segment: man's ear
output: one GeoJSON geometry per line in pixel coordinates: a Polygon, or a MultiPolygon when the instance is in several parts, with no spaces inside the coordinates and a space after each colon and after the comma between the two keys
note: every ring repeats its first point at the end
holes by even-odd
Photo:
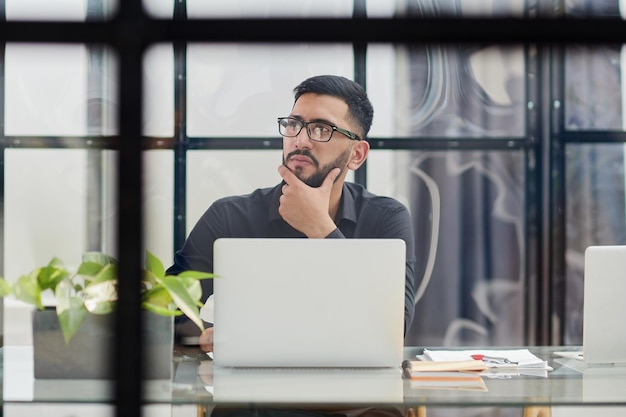
{"type": "Polygon", "coordinates": [[[354,170],[358,169],[364,162],[369,152],[370,147],[368,142],[364,140],[360,140],[354,144],[352,151],[352,155],[347,165],[349,169],[354,170]]]}

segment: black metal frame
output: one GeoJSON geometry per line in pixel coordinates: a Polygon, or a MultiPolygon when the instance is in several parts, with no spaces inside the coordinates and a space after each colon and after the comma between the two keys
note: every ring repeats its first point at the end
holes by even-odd
{"type": "MultiPolygon", "coordinates": [[[[620,43],[626,41],[626,23],[620,20],[606,19],[416,19],[365,19],[364,1],[356,0],[353,19],[222,19],[186,20],[183,1],[176,3],[173,20],[152,19],[144,13],[140,0],[119,1],[119,10],[111,20],[82,22],[1,22],[0,31],[3,52],[5,42],[38,42],[104,44],[114,48],[120,59],[120,81],[119,137],[110,138],[91,137],[51,138],[0,137],[0,167],[3,173],[0,188],[0,222],[3,222],[4,150],[11,147],[40,147],[42,143],[52,146],[119,150],[118,182],[119,196],[119,301],[115,345],[115,403],[117,416],[136,416],[141,414],[142,390],[139,282],[142,254],[142,153],[145,149],[172,148],[176,159],[175,184],[185,184],[185,152],[190,149],[277,149],[281,147],[280,138],[207,138],[190,140],[185,133],[185,42],[192,41],[257,43],[264,42],[349,42],[355,46],[355,79],[364,85],[367,44],[373,42],[397,43],[454,42],[513,44],[522,43],[538,48],[539,61],[535,68],[541,76],[529,86],[528,95],[537,99],[536,115],[530,114],[528,137],[503,140],[420,138],[369,138],[373,149],[522,149],[526,151],[529,202],[527,206],[528,220],[527,275],[535,275],[530,281],[528,300],[538,306],[537,312],[529,312],[528,321],[539,320],[538,328],[527,336],[536,344],[559,343],[563,331],[550,326],[554,315],[562,314],[561,305],[554,294],[562,290],[564,283],[564,145],[570,142],[626,142],[626,132],[565,132],[560,114],[552,109],[552,100],[563,96],[558,55],[559,45],[570,43],[620,43]],[[175,138],[142,138],[141,126],[142,92],[142,55],[146,47],[157,42],[174,43],[176,70],[175,104],[179,112],[175,124],[175,138]],[[545,85],[556,89],[545,93],[545,85]]],[[[176,189],[174,221],[176,244],[180,244],[185,234],[185,187],[176,189]]],[[[358,170],[356,177],[357,182],[365,183],[365,170],[358,170]]],[[[3,111],[0,111],[0,122],[4,131],[3,111]]],[[[0,1],[0,11],[4,14],[4,2],[0,1]]]]}

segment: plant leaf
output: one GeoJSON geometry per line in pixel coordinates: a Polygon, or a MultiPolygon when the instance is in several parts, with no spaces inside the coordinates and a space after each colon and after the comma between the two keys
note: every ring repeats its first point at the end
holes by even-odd
{"type": "Polygon", "coordinates": [[[146,270],[149,271],[159,278],[163,278],[165,275],[165,269],[162,263],[154,254],[149,251],[146,251],[146,258],[145,262],[146,270]]]}
{"type": "Polygon", "coordinates": [[[203,331],[204,327],[197,304],[197,298],[194,300],[183,284],[183,280],[175,276],[164,276],[161,281],[162,285],[167,289],[179,309],[203,331]]]}
{"type": "Polygon", "coordinates": [[[0,297],[4,297],[8,296],[11,292],[11,284],[2,277],[0,277],[0,297]]]}
{"type": "Polygon", "coordinates": [[[64,279],[70,276],[70,273],[65,268],[61,260],[55,257],[44,267],[38,269],[37,280],[42,292],[43,290],[50,289],[55,290],[56,286],[64,279]]]}
{"type": "Polygon", "coordinates": [[[144,302],[141,307],[146,310],[154,313],[159,315],[168,317],[169,316],[173,317],[182,315],[183,314],[180,310],[176,309],[171,309],[157,305],[144,302]]]}
{"type": "Polygon", "coordinates": [[[41,290],[37,278],[41,269],[41,267],[30,272],[29,274],[21,276],[16,282],[13,287],[13,293],[16,299],[25,302],[34,306],[41,310],[44,308],[41,299],[41,290]]]}
{"type": "Polygon", "coordinates": [[[91,285],[98,283],[109,281],[115,281],[117,278],[117,266],[114,264],[107,264],[94,278],[91,285]]]}
{"type": "Polygon", "coordinates": [[[81,263],[76,273],[78,275],[89,278],[93,278],[106,266],[99,263],[95,262],[88,261],[81,263]]]}
{"type": "Polygon", "coordinates": [[[211,273],[199,271],[191,270],[187,270],[182,272],[177,276],[181,277],[199,279],[199,280],[204,279],[217,278],[217,276],[211,273]]]}
{"type": "Polygon", "coordinates": [[[151,304],[165,307],[173,305],[174,309],[177,308],[175,303],[173,301],[172,297],[164,286],[158,285],[144,292],[142,299],[143,299],[143,302],[151,304]]]}
{"type": "Polygon", "coordinates": [[[94,314],[108,314],[114,310],[115,301],[117,300],[117,295],[116,282],[113,280],[106,280],[108,281],[96,282],[84,288],[84,305],[87,311],[94,314]]]}
{"type": "Polygon", "coordinates": [[[60,325],[66,344],[69,343],[73,336],[80,327],[88,314],[87,310],[84,306],[82,300],[78,297],[70,297],[68,301],[68,307],[60,312],[58,304],[57,306],[57,313],[60,325]]]}
{"type": "Polygon", "coordinates": [[[110,264],[116,264],[117,260],[114,258],[101,252],[91,251],[83,253],[82,259],[83,263],[94,263],[102,265],[102,266],[110,264]]]}

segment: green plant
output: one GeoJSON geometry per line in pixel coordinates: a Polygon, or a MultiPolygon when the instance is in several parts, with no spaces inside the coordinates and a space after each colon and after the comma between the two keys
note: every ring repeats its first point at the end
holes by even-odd
{"type": "MultiPolygon", "coordinates": [[[[112,257],[99,252],[86,252],[82,258],[82,262],[75,273],[68,271],[60,259],[55,257],[45,266],[40,267],[20,277],[12,285],[0,276],[0,296],[5,297],[10,295],[16,299],[33,305],[43,311],[42,293],[49,290],[54,293],[56,300],[56,310],[65,341],[69,342],[84,320],[87,314],[108,314],[114,310],[117,299],[117,261],[112,257]]],[[[185,271],[176,276],[166,274],[162,262],[147,250],[142,280],[142,308],[162,316],[178,316],[184,314],[190,318],[200,329],[205,330],[200,316],[201,298],[202,292],[199,280],[213,278],[213,274],[196,271],[185,271]]]]}

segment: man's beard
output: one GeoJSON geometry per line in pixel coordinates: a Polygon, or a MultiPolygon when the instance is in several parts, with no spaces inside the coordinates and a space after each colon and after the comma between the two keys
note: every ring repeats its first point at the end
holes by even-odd
{"type": "Polygon", "coordinates": [[[317,170],[308,177],[303,177],[302,170],[299,166],[293,171],[296,176],[307,185],[311,187],[317,188],[321,186],[330,171],[335,168],[340,168],[342,173],[346,168],[351,154],[351,150],[349,147],[332,162],[320,168],[318,160],[306,149],[302,150],[296,150],[288,154],[286,158],[283,153],[283,165],[287,166],[285,162],[295,155],[301,155],[306,156],[311,159],[317,170]]]}

